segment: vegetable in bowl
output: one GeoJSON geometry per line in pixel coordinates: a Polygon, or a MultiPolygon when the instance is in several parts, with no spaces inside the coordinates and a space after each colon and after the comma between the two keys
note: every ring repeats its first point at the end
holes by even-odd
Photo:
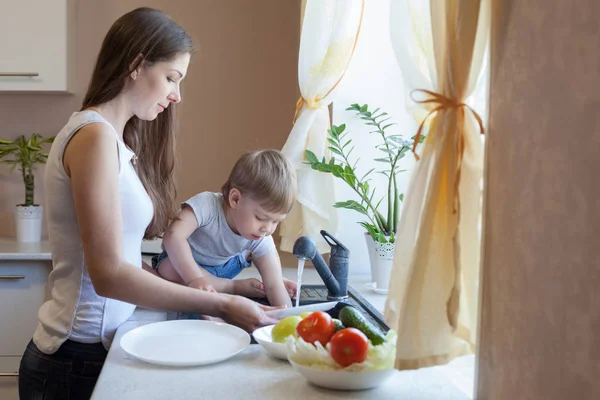
{"type": "Polygon", "coordinates": [[[370,325],[366,324],[364,319],[357,310],[351,307],[346,307],[340,313],[341,319],[345,326],[332,334],[330,325],[331,316],[326,315],[311,314],[314,323],[300,323],[297,328],[298,337],[290,336],[286,339],[289,360],[303,366],[325,370],[341,370],[351,372],[371,371],[389,369],[393,369],[395,360],[397,335],[392,329],[385,335],[370,325]],[[352,318],[342,318],[346,315],[352,318]]]}

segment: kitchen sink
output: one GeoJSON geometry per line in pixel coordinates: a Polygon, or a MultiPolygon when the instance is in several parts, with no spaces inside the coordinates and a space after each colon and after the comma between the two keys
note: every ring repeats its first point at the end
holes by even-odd
{"type": "MultiPolygon", "coordinates": [[[[370,321],[375,325],[380,327],[384,333],[388,332],[390,328],[385,322],[381,313],[376,309],[352,287],[348,285],[348,298],[341,301],[332,309],[326,312],[334,318],[338,318],[340,310],[346,306],[352,306],[356,308],[370,321]]],[[[303,285],[301,289],[300,300],[300,305],[305,305],[328,302],[327,295],[328,291],[325,285],[303,285]]],[[[199,315],[191,313],[168,313],[168,319],[203,319],[199,315]]],[[[267,298],[253,298],[251,299],[261,304],[269,305],[267,298]]],[[[251,343],[256,343],[253,338],[251,343]]]]}

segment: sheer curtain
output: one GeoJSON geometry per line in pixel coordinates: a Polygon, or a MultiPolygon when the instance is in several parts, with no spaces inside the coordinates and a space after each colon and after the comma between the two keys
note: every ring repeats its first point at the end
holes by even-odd
{"type": "Polygon", "coordinates": [[[408,188],[398,229],[392,278],[384,315],[389,324],[398,331],[398,339],[396,367],[400,369],[414,369],[448,362],[453,358],[473,351],[476,336],[480,242],[479,231],[483,150],[480,132],[483,128],[480,116],[465,103],[474,91],[482,68],[490,27],[490,0],[432,0],[428,3],[422,0],[392,1],[390,13],[392,42],[407,90],[414,102],[410,111],[428,132],[408,188]]]}
{"type": "Polygon", "coordinates": [[[282,150],[293,164],[298,176],[298,200],[290,213],[280,226],[281,242],[281,250],[291,252],[295,240],[300,236],[306,235],[314,238],[322,254],[330,249],[318,232],[323,228],[333,233],[337,230],[337,211],[333,208],[334,198],[333,176],[312,170],[304,162],[304,152],[307,148],[312,151],[320,158],[329,156],[326,137],[330,122],[328,107],[337,86],[342,79],[352,57],[359,35],[364,7],[364,0],[307,0],[303,16],[298,73],[301,96],[296,106],[293,128],[282,150]]]}

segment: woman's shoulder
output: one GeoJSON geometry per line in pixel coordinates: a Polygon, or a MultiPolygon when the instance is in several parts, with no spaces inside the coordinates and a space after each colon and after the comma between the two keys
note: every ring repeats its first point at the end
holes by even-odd
{"type": "Polygon", "coordinates": [[[86,154],[92,151],[97,151],[96,147],[103,143],[114,148],[115,134],[112,129],[111,125],[107,124],[105,120],[96,113],[88,111],[73,112],[68,121],[56,136],[52,145],[51,154],[59,160],[62,160],[67,148],[71,148],[78,147],[78,152],[82,152],[86,154]]]}
{"type": "Polygon", "coordinates": [[[102,150],[110,151],[110,153],[118,151],[115,145],[116,137],[110,126],[99,121],[93,121],[95,122],[90,122],[78,128],[69,141],[68,146],[70,147],[73,145],[78,148],[78,152],[90,152],[102,150]]]}
{"type": "Polygon", "coordinates": [[[92,132],[92,134],[103,134],[113,131],[112,126],[96,112],[91,110],[85,110],[72,113],[67,122],[59,132],[56,137],[55,142],[60,142],[62,141],[69,142],[75,134],[83,131],[88,132],[92,132]]]}

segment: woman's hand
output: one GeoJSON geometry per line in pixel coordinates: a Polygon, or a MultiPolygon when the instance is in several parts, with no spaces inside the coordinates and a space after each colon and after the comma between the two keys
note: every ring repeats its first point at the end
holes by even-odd
{"type": "Polygon", "coordinates": [[[263,326],[276,324],[280,320],[266,314],[265,311],[280,309],[285,307],[273,307],[261,305],[244,297],[232,295],[228,295],[223,312],[222,319],[229,323],[237,326],[251,333],[258,328],[263,326]]]}

